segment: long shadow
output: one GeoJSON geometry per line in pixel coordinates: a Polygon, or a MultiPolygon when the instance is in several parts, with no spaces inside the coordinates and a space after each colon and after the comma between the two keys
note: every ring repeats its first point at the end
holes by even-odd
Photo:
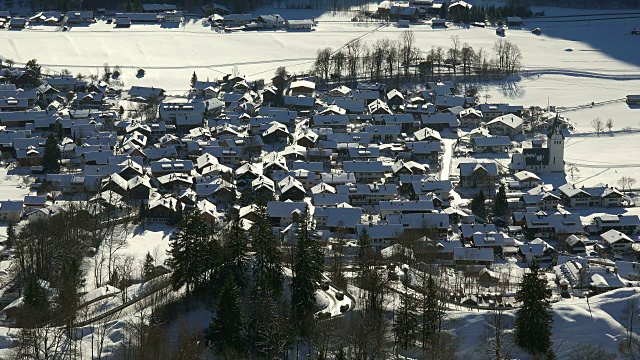
{"type": "MultiPolygon", "coordinates": [[[[567,18],[566,21],[558,22],[553,22],[545,21],[543,16],[537,19],[527,19],[525,24],[523,30],[530,31],[536,28],[540,28],[543,36],[579,42],[586,44],[594,49],[623,62],[633,65],[640,66],[640,51],[636,51],[640,46],[640,36],[636,35],[631,35],[631,31],[635,28],[640,30],[640,18],[632,18],[608,20],[599,20],[597,16],[594,16],[595,21],[576,21],[571,18],[567,18]]],[[[604,71],[607,65],[603,64],[604,71]]],[[[579,56],[578,52],[575,56],[579,56]]]]}

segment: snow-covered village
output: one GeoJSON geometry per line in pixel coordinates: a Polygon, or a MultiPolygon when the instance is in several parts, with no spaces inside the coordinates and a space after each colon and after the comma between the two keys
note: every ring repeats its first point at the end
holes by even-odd
{"type": "Polygon", "coordinates": [[[138,0],[0,0],[0,359],[564,359],[640,359],[640,1],[440,0],[379,1],[349,0],[181,0],[147,4],[138,0]]]}

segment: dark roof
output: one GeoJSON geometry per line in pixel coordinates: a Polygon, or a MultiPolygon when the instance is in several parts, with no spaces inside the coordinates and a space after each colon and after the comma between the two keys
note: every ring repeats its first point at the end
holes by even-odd
{"type": "Polygon", "coordinates": [[[523,153],[526,165],[549,165],[549,157],[550,157],[548,148],[527,148],[523,149],[523,153]]]}

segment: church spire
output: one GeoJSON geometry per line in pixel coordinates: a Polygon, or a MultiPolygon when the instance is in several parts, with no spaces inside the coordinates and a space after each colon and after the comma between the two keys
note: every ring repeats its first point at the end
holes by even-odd
{"type": "Polygon", "coordinates": [[[564,135],[562,129],[561,122],[559,118],[559,114],[556,114],[556,116],[552,123],[549,127],[547,133],[547,137],[550,138],[557,134],[561,136],[563,140],[564,139],[564,135]]]}

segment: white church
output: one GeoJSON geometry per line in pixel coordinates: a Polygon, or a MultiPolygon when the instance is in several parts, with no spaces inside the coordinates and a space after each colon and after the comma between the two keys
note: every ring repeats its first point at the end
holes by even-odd
{"type": "Polygon", "coordinates": [[[546,148],[544,139],[532,139],[530,147],[523,147],[522,152],[513,154],[511,161],[510,168],[515,171],[521,171],[523,170],[535,173],[556,172],[564,172],[564,143],[565,137],[559,120],[557,116],[549,128],[546,139],[546,148]]]}

